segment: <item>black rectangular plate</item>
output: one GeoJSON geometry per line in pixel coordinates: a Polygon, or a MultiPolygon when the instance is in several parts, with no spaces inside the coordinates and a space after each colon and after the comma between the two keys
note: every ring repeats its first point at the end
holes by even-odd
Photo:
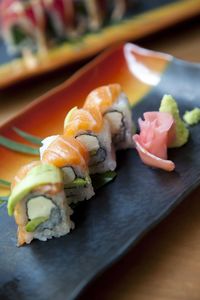
{"type": "MultiPolygon", "coordinates": [[[[168,214],[176,206],[183,200],[186,195],[200,183],[200,134],[199,125],[190,128],[190,139],[188,143],[179,149],[169,150],[169,158],[175,162],[176,170],[171,173],[149,168],[142,164],[135,150],[127,150],[118,154],[118,176],[113,182],[99,190],[95,198],[80,204],[77,208],[74,217],[77,229],[67,236],[44,243],[35,241],[29,246],[22,247],[18,249],[15,247],[16,241],[14,234],[14,220],[8,217],[5,208],[0,209],[0,228],[1,232],[0,247],[0,299],[22,299],[31,300],[46,299],[50,300],[57,299],[75,299],[90,281],[115,261],[119,259],[129,248],[134,246],[140,238],[168,214]]],[[[177,100],[180,106],[181,113],[200,105],[200,66],[173,59],[162,77],[160,82],[133,110],[133,117],[135,121],[145,111],[158,109],[160,100],[165,93],[172,94],[177,100]]]]}

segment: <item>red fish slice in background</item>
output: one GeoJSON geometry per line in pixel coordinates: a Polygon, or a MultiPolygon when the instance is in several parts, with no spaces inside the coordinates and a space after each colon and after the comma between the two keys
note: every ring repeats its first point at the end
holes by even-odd
{"type": "Polygon", "coordinates": [[[8,29],[6,28],[17,20],[19,16],[23,18],[25,14],[24,13],[23,4],[18,0],[3,0],[0,4],[0,14],[1,28],[4,29],[8,29]]]}
{"type": "Polygon", "coordinates": [[[9,24],[13,24],[16,22],[21,22],[19,23],[25,22],[25,18],[29,23],[29,25],[39,26],[40,25],[44,26],[44,19],[41,13],[41,9],[42,7],[39,1],[36,1],[32,3],[23,3],[22,1],[18,0],[3,0],[1,4],[0,5],[1,18],[2,26],[4,27],[9,24]]]}
{"type": "MultiPolygon", "coordinates": [[[[44,33],[46,25],[46,23],[42,5],[40,0],[32,2],[25,3],[19,0],[3,0],[0,5],[0,23],[2,30],[2,34],[7,41],[8,39],[8,44],[12,44],[11,51],[15,52],[19,52],[20,44],[15,46],[15,40],[13,36],[13,32],[12,31],[15,26],[18,26],[25,34],[33,39],[38,48],[44,47],[45,43],[44,33]]],[[[21,46],[24,48],[24,45],[21,46]]]]}
{"type": "Polygon", "coordinates": [[[51,20],[52,26],[53,26],[55,30],[57,35],[63,37],[67,37],[68,34],[75,29],[75,8],[74,1],[72,0],[41,0],[44,8],[51,20]]]}
{"type": "Polygon", "coordinates": [[[70,29],[74,28],[75,24],[75,9],[74,5],[73,0],[57,0],[55,1],[54,2],[54,9],[58,10],[60,12],[60,16],[62,17],[63,22],[65,26],[65,28],[69,27],[70,29]]]}
{"type": "Polygon", "coordinates": [[[134,143],[135,141],[136,148],[143,162],[149,166],[163,169],[167,171],[172,171],[176,167],[172,161],[167,160],[167,148],[170,144],[175,138],[175,123],[173,118],[170,113],[156,112],[145,112],[144,115],[144,120],[140,119],[138,120],[140,128],[140,134],[135,134],[133,137],[134,143]]]}
{"type": "Polygon", "coordinates": [[[46,51],[47,47],[46,37],[45,33],[46,27],[46,20],[44,11],[42,3],[40,0],[36,0],[38,1],[33,1],[25,5],[25,12],[26,16],[31,22],[33,26],[33,28],[35,32],[39,51],[46,51]]]}
{"type": "Polygon", "coordinates": [[[25,6],[25,13],[27,17],[32,23],[33,25],[39,29],[44,30],[46,25],[46,22],[44,13],[42,4],[43,3],[39,0],[30,2],[26,5],[25,6]]]}

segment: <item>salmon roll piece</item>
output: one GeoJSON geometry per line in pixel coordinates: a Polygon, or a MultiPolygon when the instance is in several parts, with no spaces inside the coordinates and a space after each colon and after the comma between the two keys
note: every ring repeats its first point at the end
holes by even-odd
{"type": "Polygon", "coordinates": [[[111,20],[116,21],[117,21],[121,20],[124,16],[128,8],[127,5],[127,0],[111,0],[113,1],[109,1],[109,4],[112,8],[111,20]]]}
{"type": "Polygon", "coordinates": [[[28,55],[29,52],[36,52],[34,51],[42,52],[46,51],[46,41],[45,34],[46,22],[44,12],[41,4],[39,0],[33,2],[29,1],[11,0],[3,0],[0,4],[0,26],[3,38],[10,54],[19,54],[28,55]]]}
{"type": "Polygon", "coordinates": [[[72,136],[86,147],[88,151],[89,155],[89,170],[90,174],[103,173],[107,171],[113,171],[116,167],[116,163],[115,152],[112,144],[110,128],[108,121],[103,119],[100,111],[95,108],[90,112],[86,110],[75,107],[68,113],[65,119],[64,124],[64,135],[72,136]]]}
{"type": "Polygon", "coordinates": [[[65,40],[70,37],[72,37],[77,34],[76,33],[76,23],[75,8],[75,4],[73,0],[41,0],[42,3],[45,11],[48,22],[48,27],[49,33],[52,37],[57,39],[60,40],[65,40]]]}
{"type": "Polygon", "coordinates": [[[102,113],[104,120],[107,120],[109,124],[111,129],[112,139],[114,146],[116,150],[124,149],[133,147],[132,135],[135,133],[135,126],[132,120],[131,112],[131,108],[127,97],[119,84],[112,84],[108,85],[99,87],[94,90],[88,95],[84,104],[84,108],[92,113],[98,108],[101,113],[102,113]]]}
{"type": "Polygon", "coordinates": [[[86,148],[79,141],[72,137],[64,136],[57,136],[49,137],[42,141],[43,145],[40,149],[41,160],[44,162],[50,163],[61,169],[63,173],[64,183],[64,188],[68,203],[77,203],[77,202],[90,199],[94,194],[94,192],[89,174],[88,167],[88,152],[86,148]]]}
{"type": "Polygon", "coordinates": [[[105,8],[105,0],[84,0],[84,2],[86,10],[88,17],[88,25],[89,29],[93,31],[98,30],[102,27],[105,20],[106,13],[105,8]]]}
{"type": "Polygon", "coordinates": [[[11,193],[8,202],[8,213],[11,217],[14,213],[15,220],[18,227],[18,246],[25,244],[29,244],[34,239],[38,239],[42,241],[45,241],[54,237],[60,237],[70,232],[70,230],[74,228],[74,225],[70,218],[72,211],[65,198],[62,172],[56,167],[50,164],[42,163],[38,161],[27,165],[21,168],[15,177],[11,189],[11,193]]]}

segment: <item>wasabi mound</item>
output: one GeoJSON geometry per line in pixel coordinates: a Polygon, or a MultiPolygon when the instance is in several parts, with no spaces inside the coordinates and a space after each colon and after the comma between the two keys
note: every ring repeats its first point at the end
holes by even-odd
{"type": "Polygon", "coordinates": [[[194,108],[194,109],[190,111],[186,111],[183,117],[184,121],[189,125],[195,125],[199,123],[200,121],[200,108],[194,108]]]}
{"type": "Polygon", "coordinates": [[[189,131],[186,126],[184,122],[182,120],[180,116],[178,106],[174,98],[170,95],[164,95],[163,99],[162,99],[159,111],[162,112],[166,112],[170,113],[173,117],[175,121],[176,129],[176,137],[174,141],[170,144],[169,148],[179,147],[183,146],[188,140],[189,136],[189,131]]]}

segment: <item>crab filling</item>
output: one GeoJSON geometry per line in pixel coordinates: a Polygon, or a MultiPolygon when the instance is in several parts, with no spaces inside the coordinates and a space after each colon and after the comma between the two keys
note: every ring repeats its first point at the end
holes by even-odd
{"type": "Polygon", "coordinates": [[[77,195],[79,189],[82,188],[86,187],[89,183],[89,180],[86,178],[82,178],[77,176],[77,175],[73,169],[72,167],[65,167],[61,170],[63,170],[64,178],[64,188],[67,196],[73,196],[77,195]],[[76,190],[78,191],[75,191],[76,190]]]}
{"type": "Polygon", "coordinates": [[[82,144],[86,146],[86,148],[87,148],[91,155],[95,155],[99,148],[100,148],[99,143],[99,142],[96,136],[91,135],[87,134],[83,134],[76,137],[82,144]]]}
{"type": "MultiPolygon", "coordinates": [[[[26,230],[29,232],[31,232],[35,231],[38,227],[40,225],[44,223],[49,219],[53,212],[54,210],[56,213],[57,209],[57,206],[49,199],[43,196],[38,196],[29,200],[27,204],[27,213],[29,221],[26,226],[26,230]]],[[[57,222],[59,220],[56,220],[56,224],[57,222]]],[[[49,227],[48,225],[47,223],[47,227],[49,227]]],[[[50,221],[46,222],[49,223],[49,222],[50,221]]]]}
{"type": "Polygon", "coordinates": [[[43,196],[37,196],[37,197],[30,199],[27,204],[27,209],[28,217],[30,220],[34,219],[38,217],[49,217],[52,209],[57,207],[56,206],[50,199],[49,199],[43,196]]]}
{"type": "Polygon", "coordinates": [[[116,135],[121,129],[123,125],[123,114],[121,112],[115,111],[111,111],[106,113],[104,114],[106,115],[104,115],[107,120],[108,121],[110,125],[111,133],[112,135],[116,135]]]}
{"type": "Polygon", "coordinates": [[[63,169],[62,167],[64,179],[64,185],[67,186],[71,183],[76,179],[76,175],[72,167],[64,167],[63,169]]]}

